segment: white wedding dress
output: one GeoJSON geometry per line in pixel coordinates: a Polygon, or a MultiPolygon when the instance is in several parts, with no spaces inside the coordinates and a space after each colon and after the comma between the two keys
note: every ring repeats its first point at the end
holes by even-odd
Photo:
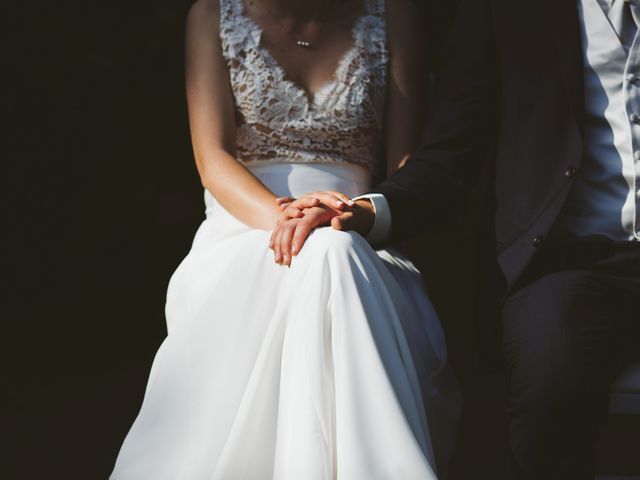
{"type": "MultiPolygon", "coordinates": [[[[268,247],[270,232],[250,229],[231,215],[205,190],[206,217],[195,236],[191,250],[169,281],[166,306],[168,334],[154,359],[142,407],[121,448],[110,480],[415,480],[436,478],[434,451],[445,457],[454,440],[459,403],[447,366],[445,343],[439,320],[423,290],[420,275],[409,260],[391,251],[374,251],[360,235],[323,228],[314,231],[290,269],[276,264],[268,247]],[[436,421],[438,435],[431,435],[429,424],[436,421]]],[[[238,157],[275,194],[297,196],[309,191],[331,189],[354,196],[367,191],[379,159],[388,60],[383,0],[365,0],[366,11],[353,28],[354,46],[341,60],[334,79],[310,100],[301,88],[289,81],[270,53],[260,45],[261,30],[245,14],[240,0],[221,0],[221,37],[239,117],[237,135],[238,157]]]]}

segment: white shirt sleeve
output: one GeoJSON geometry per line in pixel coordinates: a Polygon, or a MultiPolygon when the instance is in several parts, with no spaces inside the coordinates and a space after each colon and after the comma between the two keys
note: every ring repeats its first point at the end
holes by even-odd
{"type": "Polygon", "coordinates": [[[389,237],[391,233],[392,221],[390,208],[387,200],[384,195],[376,193],[362,195],[354,198],[352,200],[368,199],[372,204],[375,215],[374,222],[371,230],[366,237],[366,240],[374,247],[383,244],[389,237]]]}

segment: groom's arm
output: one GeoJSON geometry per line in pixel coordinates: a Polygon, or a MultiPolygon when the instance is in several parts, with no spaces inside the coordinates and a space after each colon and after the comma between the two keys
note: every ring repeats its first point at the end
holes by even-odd
{"type": "Polygon", "coordinates": [[[451,33],[443,67],[437,78],[434,98],[421,145],[402,168],[372,191],[385,197],[375,202],[376,218],[373,228],[377,243],[386,236],[395,239],[405,238],[439,222],[459,215],[466,191],[475,184],[488,150],[495,143],[497,124],[499,67],[489,0],[461,0],[458,14],[451,33]]]}

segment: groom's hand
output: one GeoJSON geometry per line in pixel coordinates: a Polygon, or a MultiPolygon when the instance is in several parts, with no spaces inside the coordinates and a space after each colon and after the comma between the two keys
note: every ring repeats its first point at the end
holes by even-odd
{"type": "Polygon", "coordinates": [[[331,225],[334,229],[346,231],[354,231],[365,237],[368,235],[372,228],[375,220],[375,212],[372,202],[366,199],[360,199],[355,202],[353,207],[335,217],[331,221],[331,225]]]}

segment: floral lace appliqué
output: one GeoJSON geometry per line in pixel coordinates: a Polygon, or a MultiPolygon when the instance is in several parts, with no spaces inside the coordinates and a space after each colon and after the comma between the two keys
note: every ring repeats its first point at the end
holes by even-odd
{"type": "Polygon", "coordinates": [[[333,80],[324,85],[311,99],[299,85],[287,79],[285,72],[267,50],[261,46],[262,29],[244,14],[242,0],[220,0],[221,10],[220,30],[223,54],[227,64],[235,100],[238,122],[236,138],[238,159],[246,164],[270,162],[317,163],[353,163],[364,167],[375,173],[380,163],[382,148],[383,117],[387,83],[388,54],[384,14],[384,0],[365,0],[366,10],[353,27],[353,45],[340,61],[333,80]]]}

